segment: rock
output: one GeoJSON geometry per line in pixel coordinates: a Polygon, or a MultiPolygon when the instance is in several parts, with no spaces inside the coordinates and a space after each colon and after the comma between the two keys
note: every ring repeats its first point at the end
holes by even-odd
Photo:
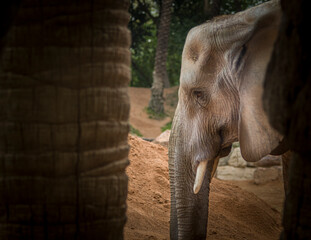
{"type": "Polygon", "coordinates": [[[253,164],[257,167],[266,167],[279,166],[281,165],[282,157],[280,156],[267,155],[257,162],[256,162],[253,164]]]}
{"type": "Polygon", "coordinates": [[[219,159],[218,167],[219,166],[224,166],[228,165],[228,161],[230,157],[230,155],[227,156],[219,159]]]}
{"type": "Polygon", "coordinates": [[[276,166],[268,168],[257,167],[254,173],[254,182],[257,184],[262,184],[275,180],[282,178],[282,167],[280,166],[276,166]]]}
{"type": "Polygon", "coordinates": [[[257,162],[247,162],[247,167],[252,167],[253,168],[257,167],[255,163],[257,162]]]}
{"type": "Polygon", "coordinates": [[[221,158],[219,160],[218,166],[224,166],[228,165],[228,162],[232,153],[233,153],[233,148],[231,148],[231,151],[228,155],[228,156],[221,158]]]}
{"type": "Polygon", "coordinates": [[[159,144],[165,147],[168,147],[169,140],[170,134],[170,130],[167,130],[165,131],[158,136],[153,142],[154,143],[159,144]]]}
{"type": "Polygon", "coordinates": [[[231,166],[220,166],[217,168],[216,177],[217,178],[223,180],[253,180],[253,176],[254,174],[255,168],[246,168],[248,167],[243,168],[239,168],[231,166]]]}
{"type": "Polygon", "coordinates": [[[243,168],[247,166],[247,162],[244,160],[241,154],[240,148],[238,147],[236,148],[234,148],[230,156],[230,159],[228,161],[228,165],[231,166],[236,167],[243,168]]]}

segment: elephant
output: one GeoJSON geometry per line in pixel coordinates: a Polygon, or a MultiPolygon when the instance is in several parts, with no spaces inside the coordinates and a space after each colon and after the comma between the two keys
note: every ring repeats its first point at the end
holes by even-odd
{"type": "Polygon", "coordinates": [[[262,104],[263,83],[266,70],[277,34],[281,19],[281,13],[279,1],[271,1],[232,15],[219,16],[190,30],[185,41],[182,57],[178,104],[175,112],[169,144],[169,169],[171,200],[170,235],[171,239],[206,239],[210,182],[218,163],[218,159],[229,154],[233,141],[239,141],[243,158],[252,162],[257,161],[268,154],[277,155],[285,154],[288,150],[285,137],[270,125],[262,104]]]}
{"type": "Polygon", "coordinates": [[[29,0],[1,2],[1,16],[7,17],[6,21],[2,22],[0,36],[1,51],[0,62],[0,172],[1,179],[0,190],[0,239],[123,239],[123,230],[126,220],[126,203],[128,179],[125,170],[128,163],[129,101],[127,89],[130,78],[130,32],[127,27],[130,16],[128,12],[129,0],[114,1],[106,0],[102,1],[48,0],[37,1],[29,0]]]}

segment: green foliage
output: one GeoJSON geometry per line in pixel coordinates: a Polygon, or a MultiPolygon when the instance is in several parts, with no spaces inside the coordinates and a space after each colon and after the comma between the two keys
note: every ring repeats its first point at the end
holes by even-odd
{"type": "MultiPolygon", "coordinates": [[[[157,42],[157,27],[159,20],[159,11],[162,0],[131,0],[130,11],[131,17],[129,27],[132,33],[132,44],[131,48],[132,58],[132,80],[129,86],[142,87],[152,87],[152,74],[154,66],[155,51],[157,42]]],[[[204,0],[174,0],[172,10],[172,17],[170,29],[170,36],[167,63],[167,69],[171,85],[178,85],[181,65],[181,56],[185,39],[189,30],[193,27],[205,22],[208,18],[204,13],[204,0]]],[[[223,0],[221,3],[220,14],[231,14],[259,4],[268,0],[223,0]]]]}
{"type": "Polygon", "coordinates": [[[221,14],[232,14],[246,9],[250,7],[255,6],[262,3],[269,1],[267,0],[225,0],[222,4],[221,10],[221,14]]]}
{"type": "Polygon", "coordinates": [[[161,130],[163,132],[167,130],[171,130],[172,126],[172,121],[169,122],[162,127],[161,130]]]}
{"type": "Polygon", "coordinates": [[[143,136],[138,129],[134,128],[131,124],[130,127],[130,134],[135,135],[139,137],[142,137],[143,136]]]}
{"type": "Polygon", "coordinates": [[[154,112],[151,108],[147,107],[146,106],[145,110],[148,115],[149,118],[152,119],[161,120],[167,117],[167,114],[163,113],[158,113],[154,112]]]}
{"type": "Polygon", "coordinates": [[[131,48],[132,60],[132,80],[130,86],[137,87],[144,87],[148,88],[152,86],[152,73],[154,66],[155,55],[156,43],[156,38],[154,37],[147,37],[145,42],[143,42],[135,48],[131,48]]]}
{"type": "Polygon", "coordinates": [[[140,87],[151,87],[152,83],[152,73],[154,66],[155,52],[157,40],[156,35],[157,29],[157,25],[159,14],[159,6],[156,1],[131,0],[129,11],[131,15],[131,18],[129,24],[129,29],[131,30],[132,38],[131,52],[132,56],[132,80],[129,86],[140,87]]]}

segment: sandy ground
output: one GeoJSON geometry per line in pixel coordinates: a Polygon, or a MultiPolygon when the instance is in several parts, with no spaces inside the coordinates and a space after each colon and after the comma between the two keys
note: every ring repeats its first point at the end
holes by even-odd
{"type": "Polygon", "coordinates": [[[283,212],[283,206],[285,193],[284,192],[283,181],[281,180],[276,180],[271,182],[270,182],[260,185],[254,184],[254,182],[252,181],[231,181],[231,183],[238,186],[244,190],[253,193],[260,198],[269,204],[272,208],[281,213],[283,212]]]}
{"type": "MultiPolygon", "coordinates": [[[[130,160],[130,165],[127,169],[127,173],[129,177],[128,208],[128,221],[125,228],[125,239],[129,240],[148,239],[156,239],[163,240],[169,239],[169,215],[170,203],[167,149],[159,145],[147,142],[137,137],[129,136],[129,143],[131,147],[129,158],[130,160]]],[[[271,240],[278,239],[281,229],[280,225],[281,219],[281,214],[274,208],[251,192],[245,191],[233,183],[230,182],[213,179],[211,186],[210,199],[210,209],[208,229],[208,240],[225,240],[229,239],[242,240],[271,240]]]]}
{"type": "MultiPolygon", "coordinates": [[[[250,181],[224,181],[213,179],[211,186],[210,201],[210,209],[208,231],[208,239],[211,240],[254,240],[258,239],[267,240],[271,240],[278,239],[281,229],[281,216],[284,194],[282,182],[278,181],[270,182],[263,185],[256,185],[250,181]]],[[[169,222],[170,202],[167,155],[167,149],[159,145],[147,142],[140,138],[129,135],[129,142],[131,148],[129,157],[130,161],[130,166],[126,169],[129,177],[128,208],[127,214],[128,220],[125,229],[125,239],[129,240],[150,239],[169,239],[169,222]]],[[[141,132],[146,138],[154,138],[161,133],[161,127],[171,120],[174,110],[174,105],[170,102],[174,92],[176,92],[176,88],[166,89],[165,94],[167,101],[165,107],[169,115],[166,119],[159,121],[160,120],[149,119],[147,114],[143,109],[147,107],[150,96],[150,89],[138,88],[130,88],[129,93],[131,101],[130,124],[141,132]]]]}

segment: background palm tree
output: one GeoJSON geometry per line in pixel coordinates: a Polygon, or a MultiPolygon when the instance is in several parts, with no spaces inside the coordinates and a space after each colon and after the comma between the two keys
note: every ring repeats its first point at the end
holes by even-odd
{"type": "MultiPolygon", "coordinates": [[[[129,106],[127,87],[130,77],[130,35],[127,27],[129,16],[127,10],[129,1],[48,1],[29,1],[22,2],[14,23],[5,38],[6,45],[2,50],[0,61],[0,109],[0,174],[1,178],[0,191],[0,239],[123,239],[123,229],[126,219],[127,177],[124,169],[128,164],[128,146],[127,142],[129,106]]],[[[1,36],[7,31],[2,27],[1,36]]]]}
{"type": "Polygon", "coordinates": [[[164,105],[163,90],[164,86],[169,88],[169,81],[167,72],[166,65],[168,46],[169,34],[171,15],[171,7],[173,0],[163,0],[162,2],[160,20],[157,36],[158,36],[156,51],[155,63],[153,75],[153,82],[151,90],[151,98],[149,104],[149,108],[153,110],[154,112],[159,113],[164,113],[164,105]]]}

